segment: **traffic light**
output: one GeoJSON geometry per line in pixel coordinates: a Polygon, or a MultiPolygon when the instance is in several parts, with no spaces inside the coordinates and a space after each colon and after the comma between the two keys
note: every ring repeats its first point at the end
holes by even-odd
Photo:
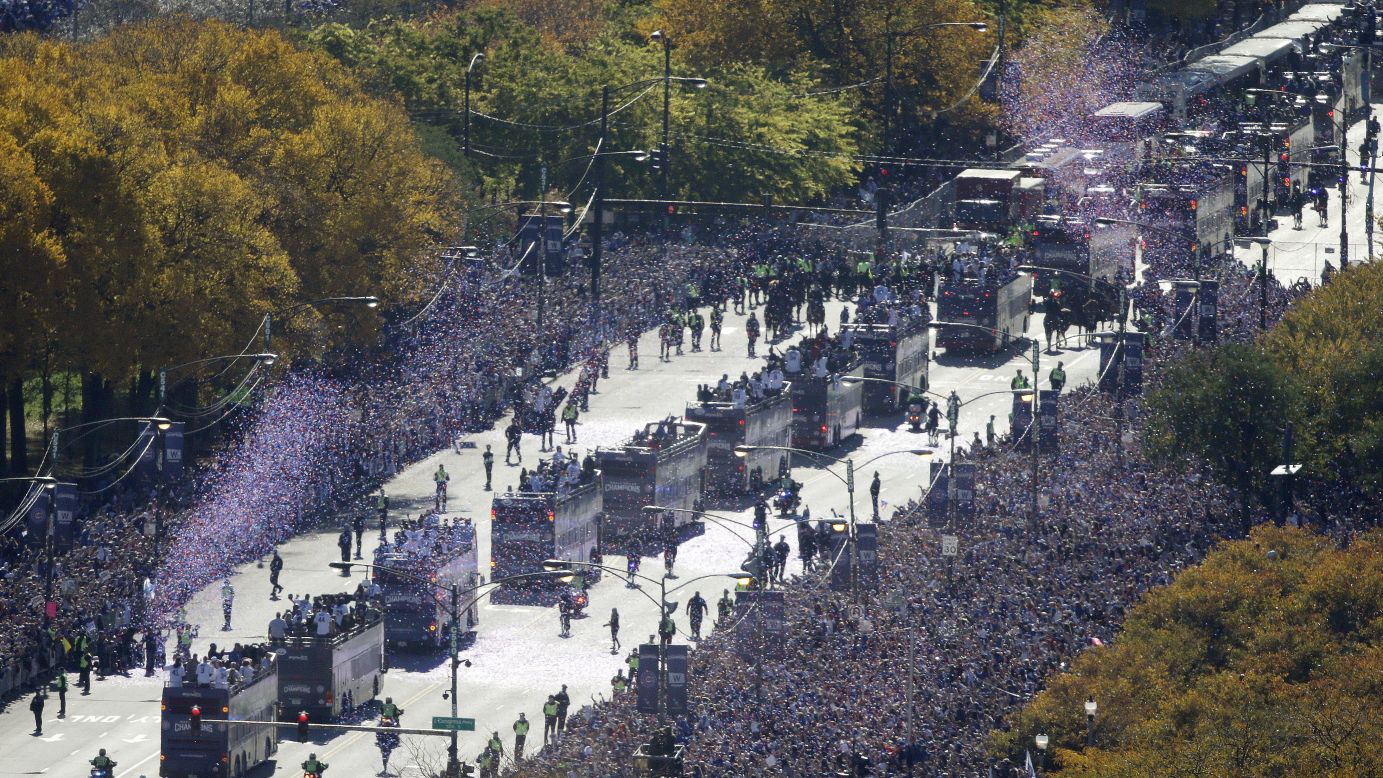
{"type": "Polygon", "coordinates": [[[876,228],[882,231],[887,229],[887,220],[888,210],[892,203],[892,191],[888,187],[880,186],[875,193],[876,215],[876,228]]]}
{"type": "Polygon", "coordinates": [[[303,743],[307,742],[309,738],[309,714],[305,711],[300,711],[297,718],[297,733],[299,741],[303,743]]]}
{"type": "Polygon", "coordinates": [[[201,711],[200,706],[194,705],[190,711],[190,724],[192,732],[197,733],[201,731],[201,711]]]}

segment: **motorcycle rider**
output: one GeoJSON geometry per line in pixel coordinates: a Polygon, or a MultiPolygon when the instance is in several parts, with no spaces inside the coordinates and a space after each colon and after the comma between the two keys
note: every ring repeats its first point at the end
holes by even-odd
{"type": "Polygon", "coordinates": [[[318,760],[315,753],[310,753],[308,760],[302,762],[302,768],[305,773],[316,776],[321,776],[328,767],[328,764],[318,760]]]}
{"type": "Polygon", "coordinates": [[[102,747],[96,757],[90,760],[90,764],[97,771],[105,770],[107,774],[113,774],[116,763],[107,756],[106,750],[102,747]]]}

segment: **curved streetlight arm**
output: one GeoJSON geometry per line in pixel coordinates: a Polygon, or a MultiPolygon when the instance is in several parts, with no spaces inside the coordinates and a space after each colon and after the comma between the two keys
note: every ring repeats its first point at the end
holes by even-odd
{"type": "Polygon", "coordinates": [[[271,365],[278,360],[278,354],[266,353],[249,354],[245,353],[224,355],[195,360],[171,366],[160,368],[161,372],[168,373],[184,368],[209,363],[230,360],[250,359],[271,365]]]}
{"type": "MultiPolygon", "coordinates": [[[[826,460],[834,464],[844,464],[847,460],[799,448],[778,446],[754,445],[752,446],[737,446],[734,451],[737,456],[753,451],[764,450],[774,450],[802,454],[806,456],[826,460]]],[[[842,477],[829,469],[829,466],[823,466],[823,470],[836,478],[848,486],[848,482],[842,477]]]]}
{"type": "Polygon", "coordinates": [[[910,450],[897,450],[884,452],[855,465],[855,469],[859,469],[880,459],[890,456],[900,454],[910,454],[926,458],[930,458],[935,452],[930,449],[914,449],[910,450]]]}
{"type": "Polygon", "coordinates": [[[931,23],[920,25],[909,30],[897,32],[889,32],[888,34],[896,38],[915,36],[934,29],[949,27],[965,27],[978,32],[985,32],[988,28],[988,24],[984,22],[965,22],[954,21],[948,22],[931,23]]]}
{"type": "Polygon", "coordinates": [[[694,88],[704,88],[708,83],[705,78],[685,77],[667,77],[659,76],[622,85],[608,87],[610,94],[662,83],[666,81],[684,83],[694,88]]]}
{"type": "MultiPolygon", "coordinates": [[[[731,524],[758,532],[752,524],[742,521],[703,511],[662,506],[651,505],[643,507],[647,510],[656,510],[694,514],[704,518],[708,518],[720,525],[731,524]]],[[[825,517],[803,520],[794,520],[778,526],[780,531],[788,526],[794,526],[827,520],[825,517]]],[[[753,548],[757,545],[737,534],[737,538],[753,548]]],[[[765,526],[765,535],[771,534],[765,526]]]]}

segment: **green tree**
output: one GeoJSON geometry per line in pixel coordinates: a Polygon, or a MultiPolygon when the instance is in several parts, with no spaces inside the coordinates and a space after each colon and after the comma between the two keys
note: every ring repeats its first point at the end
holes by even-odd
{"type": "Polygon", "coordinates": [[[1167,461],[1190,455],[1205,461],[1223,482],[1233,484],[1240,495],[1244,521],[1248,520],[1248,497],[1255,488],[1266,496],[1267,473],[1280,462],[1283,433],[1297,403],[1295,384],[1271,361],[1269,354],[1257,345],[1231,344],[1195,352],[1170,366],[1147,401],[1148,421],[1145,440],[1150,456],[1167,461]]]}

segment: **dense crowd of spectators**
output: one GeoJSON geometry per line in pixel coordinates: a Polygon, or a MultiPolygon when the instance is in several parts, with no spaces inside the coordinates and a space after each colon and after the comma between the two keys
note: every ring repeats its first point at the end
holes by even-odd
{"type": "MultiPolygon", "coordinates": [[[[976,463],[976,517],[953,530],[962,538],[959,556],[941,556],[939,531],[927,528],[921,503],[904,506],[879,527],[880,583],[863,594],[863,609],[852,608],[847,595],[826,590],[823,577],[803,573],[787,587],[787,634],[783,657],[756,660],[733,631],[721,630],[700,643],[692,659],[693,713],[675,722],[690,776],[934,775],[1018,775],[1022,756],[993,753],[989,734],[1023,725],[1013,714],[1080,650],[1114,640],[1126,610],[1148,589],[1167,584],[1178,571],[1199,560],[1217,539],[1242,532],[1231,495],[1193,462],[1172,469],[1152,464],[1117,434],[1114,401],[1091,386],[1068,389],[1060,401],[1060,453],[1043,458],[1039,508],[1034,518],[1030,454],[1003,437],[992,448],[975,441],[966,457],[976,463]]],[[[578,712],[560,743],[513,767],[516,776],[632,776],[630,755],[653,736],[650,716],[634,713],[632,699],[617,695],[613,701],[578,712]]],[[[1221,339],[1245,340],[1258,331],[1259,299],[1257,277],[1231,261],[1219,261],[1212,267],[1223,283],[1219,309],[1221,339]]],[[[1175,303],[1158,289],[1159,268],[1153,267],[1135,298],[1155,344],[1146,365],[1147,380],[1154,384],[1161,368],[1194,346],[1171,336],[1175,303]]],[[[1271,323],[1303,289],[1286,290],[1272,280],[1266,309],[1271,323]]],[[[1137,433],[1136,400],[1123,407],[1137,433]]],[[[1018,742],[1029,742],[1036,730],[1019,732],[1018,742]]]]}

